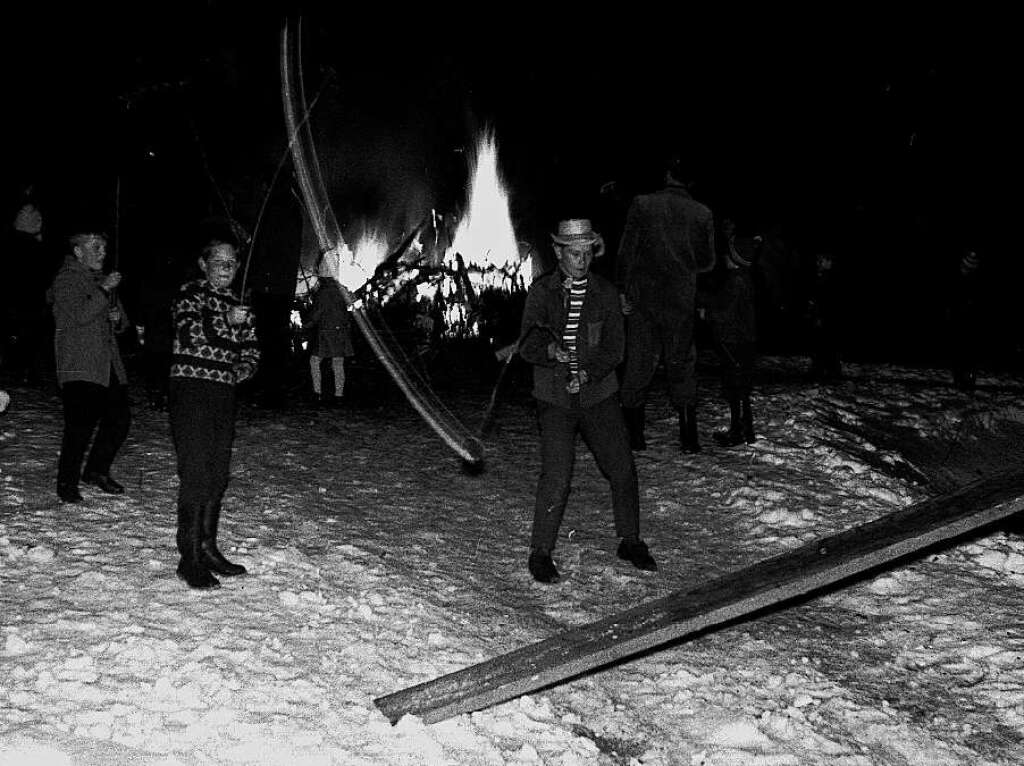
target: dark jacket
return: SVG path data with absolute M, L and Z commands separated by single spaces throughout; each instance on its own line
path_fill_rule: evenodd
M 243 325 L 233 326 L 227 322 L 227 311 L 240 303 L 230 289 L 214 289 L 204 278 L 183 284 L 173 307 L 174 337 L 170 377 L 205 380 L 232 385 L 254 373 L 261 356 L 251 316 Z
M 687 190 L 680 184 L 671 183 L 659 191 L 636 197 L 630 207 L 617 255 L 617 279 L 619 288 L 634 305 L 635 309 L 651 316 L 663 316 L 667 313 L 693 312 L 697 274 L 711 269 L 715 262 L 713 217 L 709 208 L 693 199 Z
M 533 396 L 539 400 L 567 408 L 592 406 L 612 395 L 619 389 L 615 369 L 622 362 L 624 351 L 624 323 L 617 292 L 611 282 L 594 273 L 590 274 L 580 318 L 577 346 L 580 369 L 586 372 L 589 379 L 575 397 L 566 391 L 570 366 L 548 357 L 548 346 L 553 341 L 561 344 L 568 311 L 568 294 L 562 283 L 562 273 L 556 270 L 535 280 L 528 292 L 522 320 L 519 352 L 523 359 L 533 365 Z
M 55 355 L 57 378 L 60 385 L 72 381 L 86 381 L 106 386 L 110 385 L 110 371 L 112 365 L 120 382 L 127 383 L 127 377 L 115 335 L 128 327 L 129 323 L 120 300 L 116 299 L 116 307 L 121 311 L 121 319 L 116 327 L 112 326 L 108 316 L 111 306 L 110 297 L 100 286 L 105 274 L 92 270 L 72 256 L 68 256 L 59 270 L 51 288 L 55 326 Z
M 713 284 L 713 288 L 708 294 L 706 300 L 708 319 L 714 339 L 724 344 L 756 343 L 755 300 L 753 281 L 749 268 L 726 269 Z
M 305 325 L 314 329 L 309 348 L 311 355 L 325 358 L 349 356 L 353 356 L 353 347 L 350 327 L 351 319 L 339 285 L 335 280 L 321 278 L 313 300 L 312 306 Z

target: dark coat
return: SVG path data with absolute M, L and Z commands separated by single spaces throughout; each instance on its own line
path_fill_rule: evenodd
M 617 255 L 617 279 L 620 289 L 634 305 L 636 310 L 653 317 L 693 312 L 694 308 L 697 274 L 711 270 L 715 262 L 713 217 L 709 208 L 693 199 L 683 185 L 671 183 L 659 191 L 636 197 L 630 207 Z
M 719 278 L 714 281 L 706 299 L 710 328 L 715 339 L 721 344 L 739 344 L 756 342 L 755 298 L 753 280 L 749 268 L 725 268 Z
M 617 292 L 613 284 L 597 274 L 590 274 L 580 318 L 577 348 L 580 369 L 586 371 L 589 379 L 581 388 L 578 397 L 571 397 L 566 388 L 570 366 L 548 357 L 548 346 L 553 341 L 561 344 L 568 312 L 568 295 L 558 270 L 538 278 L 529 289 L 523 315 L 519 353 L 524 360 L 533 365 L 533 396 L 540 400 L 564 407 L 589 407 L 602 401 L 619 390 L 615 369 L 623 360 L 625 342 L 624 323 Z
M 110 371 L 112 365 L 121 383 L 128 383 L 115 334 L 127 328 L 129 323 L 120 300 L 115 301 L 122 315 L 117 328 L 111 325 L 108 316 L 111 307 L 109 295 L 100 286 L 105 274 L 90 269 L 72 256 L 67 256 L 52 285 L 53 312 L 56 326 L 55 339 L 55 354 L 58 383 L 62 385 L 70 381 L 84 381 L 110 386 Z
M 312 355 L 325 358 L 352 356 L 354 352 L 351 334 L 351 318 L 339 285 L 332 279 L 321 278 L 305 325 L 315 330 L 310 342 L 309 350 Z

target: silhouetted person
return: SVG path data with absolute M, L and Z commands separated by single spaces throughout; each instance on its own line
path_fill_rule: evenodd
M 957 389 L 968 393 L 975 391 L 978 359 L 978 347 L 981 340 L 981 260 L 976 250 L 968 249 L 961 256 L 954 276 L 949 303 L 948 316 L 950 347 L 950 365 L 954 384 Z
M 815 270 L 807 312 L 810 328 L 811 358 L 810 379 L 823 382 L 835 381 L 842 378 L 840 343 L 841 300 L 835 270 L 835 259 L 830 253 L 819 253 L 816 257 Z
M 722 391 L 730 410 L 730 425 L 727 431 L 714 434 L 714 438 L 719 445 L 728 447 L 755 441 L 751 400 L 752 385 L 757 336 L 755 291 L 751 271 L 757 255 L 759 240 L 747 233 L 738 233 L 732 219 L 723 219 L 718 243 L 719 255 L 715 268 L 703 280 L 701 298 L 706 310 L 713 343 L 719 363 Z
M 621 395 L 632 448 L 645 449 L 645 407 L 648 390 L 661 357 L 665 367 L 671 404 L 679 414 L 679 438 L 683 451 L 692 453 L 700 450 L 697 432 L 696 382 L 695 309 L 697 275 L 713 268 L 715 258 L 712 210 L 691 197 L 683 165 L 675 158 L 666 169 L 664 187 L 655 193 L 636 196 L 630 207 L 617 255 L 617 272 L 623 312 L 626 316 L 626 354 Z
M 139 297 L 140 323 L 144 330 L 142 334 L 142 351 L 141 355 L 146 393 L 150 406 L 157 410 L 166 410 L 173 335 L 172 306 L 182 279 L 178 272 L 174 257 L 169 253 L 152 253 L 155 263 L 143 278 Z
M 39 207 L 33 202 L 27 201 L 19 207 L 4 245 L 4 275 L 0 292 L 0 349 L 5 367 L 17 383 L 36 385 L 42 383 L 51 353 L 54 326 L 46 295 L 59 266 L 59 258 L 55 258 L 43 239 L 43 217 Z
M 309 313 L 303 326 L 312 331 L 309 348 L 311 384 L 315 397 L 327 406 L 338 405 L 343 398 L 346 380 L 345 367 L 345 358 L 354 354 L 351 332 L 351 319 L 343 288 L 337 280 L 336 256 L 333 251 L 324 255 L 319 268 L 319 278 Z M 331 364 L 333 383 L 333 393 L 324 395 L 322 388 L 322 366 L 325 361 Z

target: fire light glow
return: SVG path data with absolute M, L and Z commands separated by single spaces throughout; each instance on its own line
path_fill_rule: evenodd
M 446 263 L 452 270 L 456 270 L 455 253 L 462 254 L 471 282 L 475 289 L 490 287 L 510 289 L 514 286 L 522 264 L 522 260 L 509 209 L 509 198 L 499 169 L 497 144 L 493 133 L 486 132 L 481 135 L 471 169 L 466 211 L 458 226 L 450 249 L 446 257 Z

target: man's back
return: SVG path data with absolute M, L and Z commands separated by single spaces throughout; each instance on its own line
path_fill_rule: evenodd
M 709 208 L 693 199 L 682 185 L 671 184 L 656 192 L 636 197 L 630 208 L 618 253 L 619 277 L 620 286 L 629 298 L 642 304 L 675 294 L 680 290 L 691 293 L 697 273 L 709 270 L 714 264 L 713 219 Z

